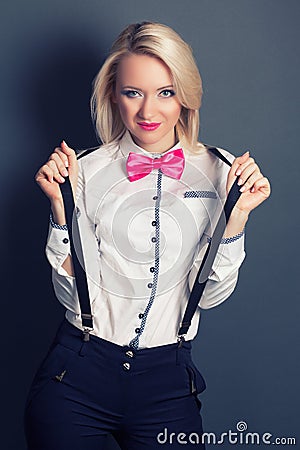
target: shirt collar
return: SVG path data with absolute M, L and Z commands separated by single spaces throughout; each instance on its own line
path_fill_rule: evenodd
M 138 146 L 133 140 L 129 131 L 127 129 L 125 133 L 123 136 L 120 141 L 120 149 L 123 156 L 127 158 L 130 151 L 131 152 L 143 154 L 151 158 L 157 158 L 162 156 L 175 149 L 181 148 L 180 142 L 178 142 L 170 149 L 162 153 L 152 153 Z

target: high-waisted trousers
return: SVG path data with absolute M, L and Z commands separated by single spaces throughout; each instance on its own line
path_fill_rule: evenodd
M 202 423 L 200 412 L 201 404 L 197 395 L 205 389 L 204 379 L 192 361 L 191 354 L 191 341 L 135 350 L 128 346 L 120 346 L 90 334 L 90 341 L 85 342 L 82 337 L 82 332 L 65 319 L 60 327 L 48 353 L 34 379 L 27 400 L 25 410 L 25 431 L 28 450 L 102 450 L 106 448 L 106 439 L 109 434 L 113 435 L 122 450 L 179 449 L 205 449 L 201 443 Z

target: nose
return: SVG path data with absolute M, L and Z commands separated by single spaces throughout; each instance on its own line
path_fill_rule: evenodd
M 150 97 L 144 97 L 138 113 L 138 114 L 141 119 L 148 120 L 152 119 L 155 115 L 156 113 L 155 100 Z

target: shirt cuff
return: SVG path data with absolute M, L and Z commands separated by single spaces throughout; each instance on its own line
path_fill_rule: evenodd
M 48 260 L 51 266 L 61 275 L 68 276 L 67 272 L 61 267 L 67 257 L 70 253 L 70 244 L 69 235 L 67 229 L 63 228 L 58 228 L 53 226 L 50 221 L 47 243 L 45 251 Z
M 240 267 L 246 255 L 244 250 L 245 236 L 244 230 L 237 235 L 230 238 L 224 238 L 223 243 L 222 240 L 217 253 L 214 261 L 209 279 L 216 281 L 222 281 L 234 271 Z
M 231 237 L 222 238 L 220 244 L 228 244 L 232 243 L 236 241 L 242 237 L 244 236 L 245 232 L 245 227 L 241 232 Z M 212 237 L 208 237 L 207 240 L 209 242 L 211 242 Z
M 68 229 L 67 224 L 61 225 L 58 224 L 54 222 L 53 217 L 51 212 L 50 214 L 50 224 L 53 228 L 61 230 L 68 231 Z

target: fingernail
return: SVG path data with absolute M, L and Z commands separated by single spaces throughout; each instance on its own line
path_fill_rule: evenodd
M 252 187 L 250 191 L 252 194 L 255 190 L 254 187 Z
M 65 167 L 66 167 L 70 166 L 68 164 L 68 160 L 66 160 L 65 163 Z
M 242 186 L 239 191 L 242 192 L 244 192 L 246 188 L 244 187 L 246 186 Z
M 239 178 L 238 183 L 237 183 L 239 186 L 243 184 L 244 183 L 242 179 L 243 178 Z
M 68 176 L 68 171 L 67 170 L 63 170 L 63 176 L 66 176 L 64 177 Z
M 236 176 L 238 176 L 242 173 L 241 169 L 237 169 L 236 174 Z
M 250 151 L 248 150 L 243 154 L 246 155 L 247 153 L 250 154 Z
M 64 139 L 62 142 L 62 143 L 67 146 L 68 146 L 68 145 Z

